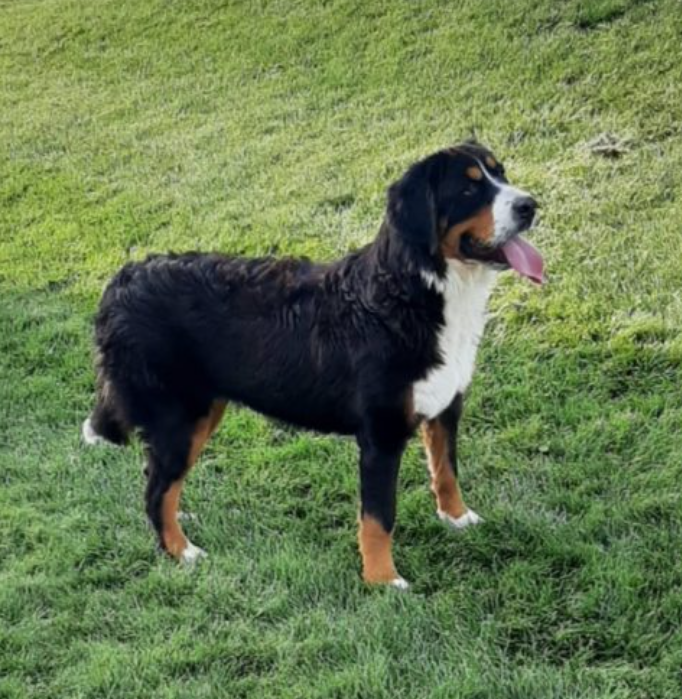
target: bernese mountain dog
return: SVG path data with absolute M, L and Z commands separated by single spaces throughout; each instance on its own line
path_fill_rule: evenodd
M 388 190 L 386 213 L 375 241 L 331 264 L 303 259 L 247 258 L 197 253 L 159 255 L 125 265 L 106 287 L 96 319 L 97 403 L 83 427 L 84 441 L 125 443 L 132 430 L 139 434 L 146 450 L 146 511 L 164 551 L 187 564 L 206 554 L 186 538 L 177 516 L 184 479 L 219 423 L 228 402 L 244 405 L 273 418 L 309 429 L 354 436 L 359 446 L 360 498 L 359 541 L 364 581 L 406 587 L 394 564 L 391 549 L 396 510 L 396 489 L 401 458 L 410 437 L 421 428 L 439 518 L 456 530 L 482 521 L 464 504 L 457 478 L 456 439 L 465 391 L 472 378 L 476 353 L 486 320 L 486 305 L 497 273 L 510 267 L 539 284 L 543 277 L 542 257 L 520 234 L 532 226 L 537 204 L 529 194 L 510 185 L 501 162 L 481 144 L 469 142 L 437 152 L 412 165 Z

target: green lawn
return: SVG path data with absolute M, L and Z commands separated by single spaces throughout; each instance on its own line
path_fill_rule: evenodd
M 0 0 L 0 698 L 198 698 L 679 699 L 682 694 L 682 6 L 678 0 L 424 0 L 413 2 L 358 0 Z M 542 290 L 508 274 L 501 278 L 463 425 L 462 481 L 469 503 L 487 519 L 485 525 L 456 535 L 441 527 L 428 491 L 424 458 L 416 441 L 403 464 L 395 554 L 400 570 L 414 585 L 408 594 L 362 586 L 356 549 L 356 448 L 351 441 L 284 430 L 245 410 L 231 411 L 188 484 L 184 506 L 197 515 L 187 531 L 212 557 L 191 573 L 158 555 L 142 511 L 142 449 L 84 449 L 78 430 L 93 401 L 91 327 L 101 287 L 121 264 L 151 251 L 209 249 L 245 254 L 288 253 L 330 259 L 371 240 L 382 218 L 385 188 L 412 160 L 473 133 L 494 148 L 518 184 L 536 193 L 544 209 L 534 241 L 546 256 L 549 282 Z M 593 147 L 604 133 L 620 143 L 616 158 Z

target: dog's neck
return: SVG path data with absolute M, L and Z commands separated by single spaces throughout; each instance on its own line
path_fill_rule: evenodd
M 448 259 L 446 263 L 446 274 L 442 276 L 430 271 L 421 271 L 420 275 L 426 286 L 444 294 L 449 286 L 455 285 L 461 288 L 474 287 L 492 287 L 497 275 L 496 270 L 474 262 L 467 262 L 456 259 Z
M 376 278 L 378 269 L 380 280 L 392 279 L 403 286 L 412 282 L 415 294 L 423 293 L 424 289 L 432 289 L 442 294 L 449 285 L 455 284 L 462 287 L 475 286 L 492 286 L 497 274 L 495 270 L 478 263 L 433 256 L 422 250 L 416 250 L 411 246 L 403 242 L 392 228 L 390 223 L 384 220 L 376 239 L 361 252 L 361 256 L 373 263 L 366 268 Z M 410 288 L 403 291 L 409 295 Z

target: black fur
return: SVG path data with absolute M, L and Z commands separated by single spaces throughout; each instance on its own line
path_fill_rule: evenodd
M 121 268 L 104 293 L 96 322 L 100 396 L 91 420 L 97 433 L 121 443 L 132 428 L 140 431 L 148 451 L 147 513 L 158 532 L 162 527 L 160 504 L 164 493 L 185 472 L 193 429 L 217 399 L 241 403 L 271 417 L 310 429 L 356 436 L 361 450 L 360 464 L 362 513 L 373 515 L 391 532 L 395 517 L 395 492 L 401 455 L 420 418 L 411 408 L 411 386 L 438 363 L 437 332 L 444 322 L 442 297 L 424 282 L 423 271 L 442 277 L 447 267 L 439 246 L 444 230 L 490 204 L 493 194 L 481 183 L 473 197 L 464 170 L 490 153 L 479 146 L 468 144 L 420 160 L 388 191 L 387 213 L 375 242 L 330 265 L 295 259 L 240 259 L 218 254 L 191 253 L 156 256 Z M 442 418 L 455 436 L 462 398 Z
M 458 393 L 449 407 L 444 410 L 437 418 L 443 426 L 448 436 L 448 450 L 449 462 L 456 477 L 458 474 L 457 445 L 457 434 L 463 410 L 463 395 Z

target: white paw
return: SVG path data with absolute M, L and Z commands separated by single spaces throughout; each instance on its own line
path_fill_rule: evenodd
M 202 559 L 207 558 L 207 553 L 202 549 L 196 546 L 189 541 L 188 541 L 187 545 L 180 555 L 179 559 L 182 564 L 188 566 L 192 566 Z
M 465 514 L 459 517 L 454 517 L 440 510 L 437 513 L 441 520 L 454 529 L 460 530 L 483 522 L 484 520 L 475 512 L 469 509 Z
M 90 417 L 89 417 L 82 423 L 82 436 L 85 443 L 89 445 L 95 445 L 108 443 L 106 439 L 96 433 L 92 425 Z
M 409 584 L 403 577 L 397 577 L 391 581 L 390 581 L 389 585 L 392 587 L 402 591 L 409 589 Z

